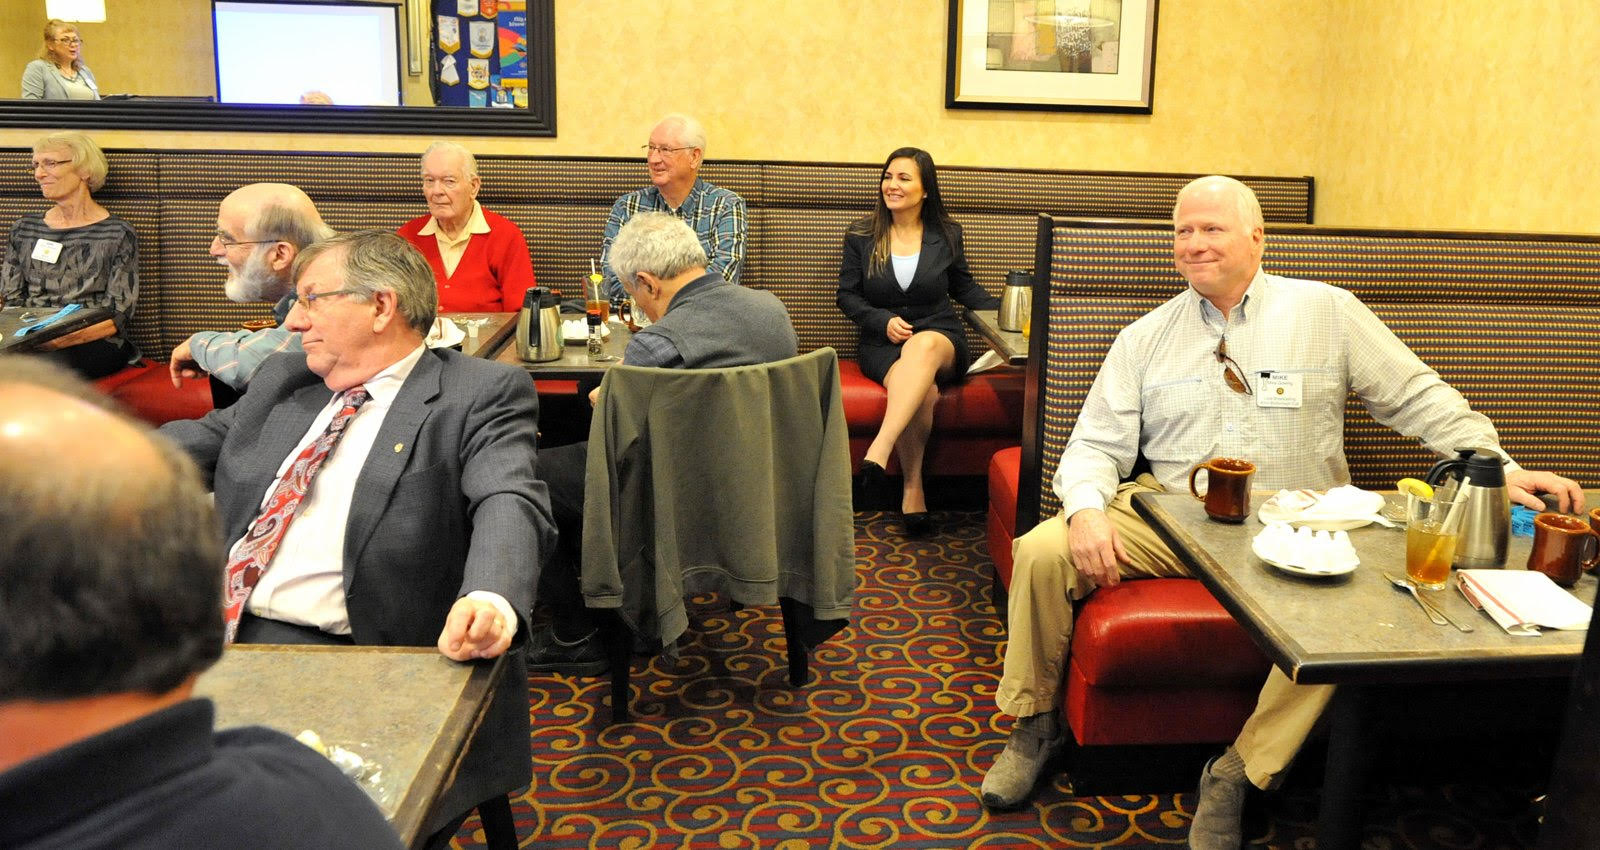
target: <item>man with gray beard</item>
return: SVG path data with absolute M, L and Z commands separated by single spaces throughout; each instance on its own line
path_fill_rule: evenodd
M 256 331 L 204 332 L 195 334 L 172 350 L 168 368 L 175 388 L 186 378 L 198 378 L 205 374 L 241 392 L 267 356 L 281 351 L 300 351 L 299 336 L 283 327 L 284 319 L 295 301 L 290 271 L 299 252 L 312 243 L 332 235 L 333 231 L 324 223 L 310 198 L 295 186 L 279 183 L 254 183 L 239 188 L 225 198 L 218 209 L 217 231 L 208 252 L 229 271 L 224 290 L 229 299 L 236 302 L 275 302 L 273 313 L 279 327 Z

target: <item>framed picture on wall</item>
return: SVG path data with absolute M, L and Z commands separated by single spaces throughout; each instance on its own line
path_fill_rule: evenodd
M 954 108 L 1142 113 L 1151 114 L 1158 0 L 950 0 L 945 107 Z

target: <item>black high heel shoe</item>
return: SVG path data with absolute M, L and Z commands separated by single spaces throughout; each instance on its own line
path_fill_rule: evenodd
M 931 513 L 925 510 L 920 512 L 906 513 L 902 515 L 905 536 L 912 538 L 926 538 L 932 536 L 936 529 Z
M 859 510 L 885 510 L 895 496 L 886 472 L 882 466 L 865 458 L 861 463 L 858 475 L 858 491 L 861 500 L 855 507 Z

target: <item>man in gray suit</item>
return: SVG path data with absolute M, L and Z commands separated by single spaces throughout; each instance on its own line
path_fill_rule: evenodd
M 419 252 L 392 233 L 365 230 L 316 243 L 300 253 L 293 267 L 297 297 L 285 326 L 301 335 L 304 352 L 270 356 L 239 403 L 198 420 L 170 423 L 161 430 L 180 444 L 210 477 L 229 555 L 233 599 L 242 598 L 237 641 L 429 646 L 458 661 L 499 657 L 525 632 L 542 551 L 553 541 L 553 525 L 545 486 L 535 479 L 536 395 L 523 370 L 423 346 L 437 306 L 432 272 Z M 488 832 L 498 820 L 515 836 L 504 794 L 528 784 L 531 766 L 526 676 L 520 645 L 511 653 L 505 678 L 454 782 L 427 825 L 444 842 L 470 808 L 481 802 Z M 260 550 L 263 537 L 276 537 L 254 572 L 235 569 Z

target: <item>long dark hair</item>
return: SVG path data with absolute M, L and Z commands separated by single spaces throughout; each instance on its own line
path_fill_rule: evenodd
M 939 188 L 935 164 L 930 154 L 922 149 L 908 146 L 896 149 L 888 155 L 881 170 L 873 213 L 852 224 L 848 231 L 853 235 L 872 236 L 873 246 L 868 266 L 868 274 L 876 274 L 888 265 L 890 249 L 890 234 L 893 218 L 883 199 L 881 187 L 883 174 L 894 159 L 909 158 L 916 163 L 925 195 L 921 208 L 921 221 L 925 230 L 930 227 L 938 228 L 953 253 L 961 247 L 956 227 L 946 211 Z

